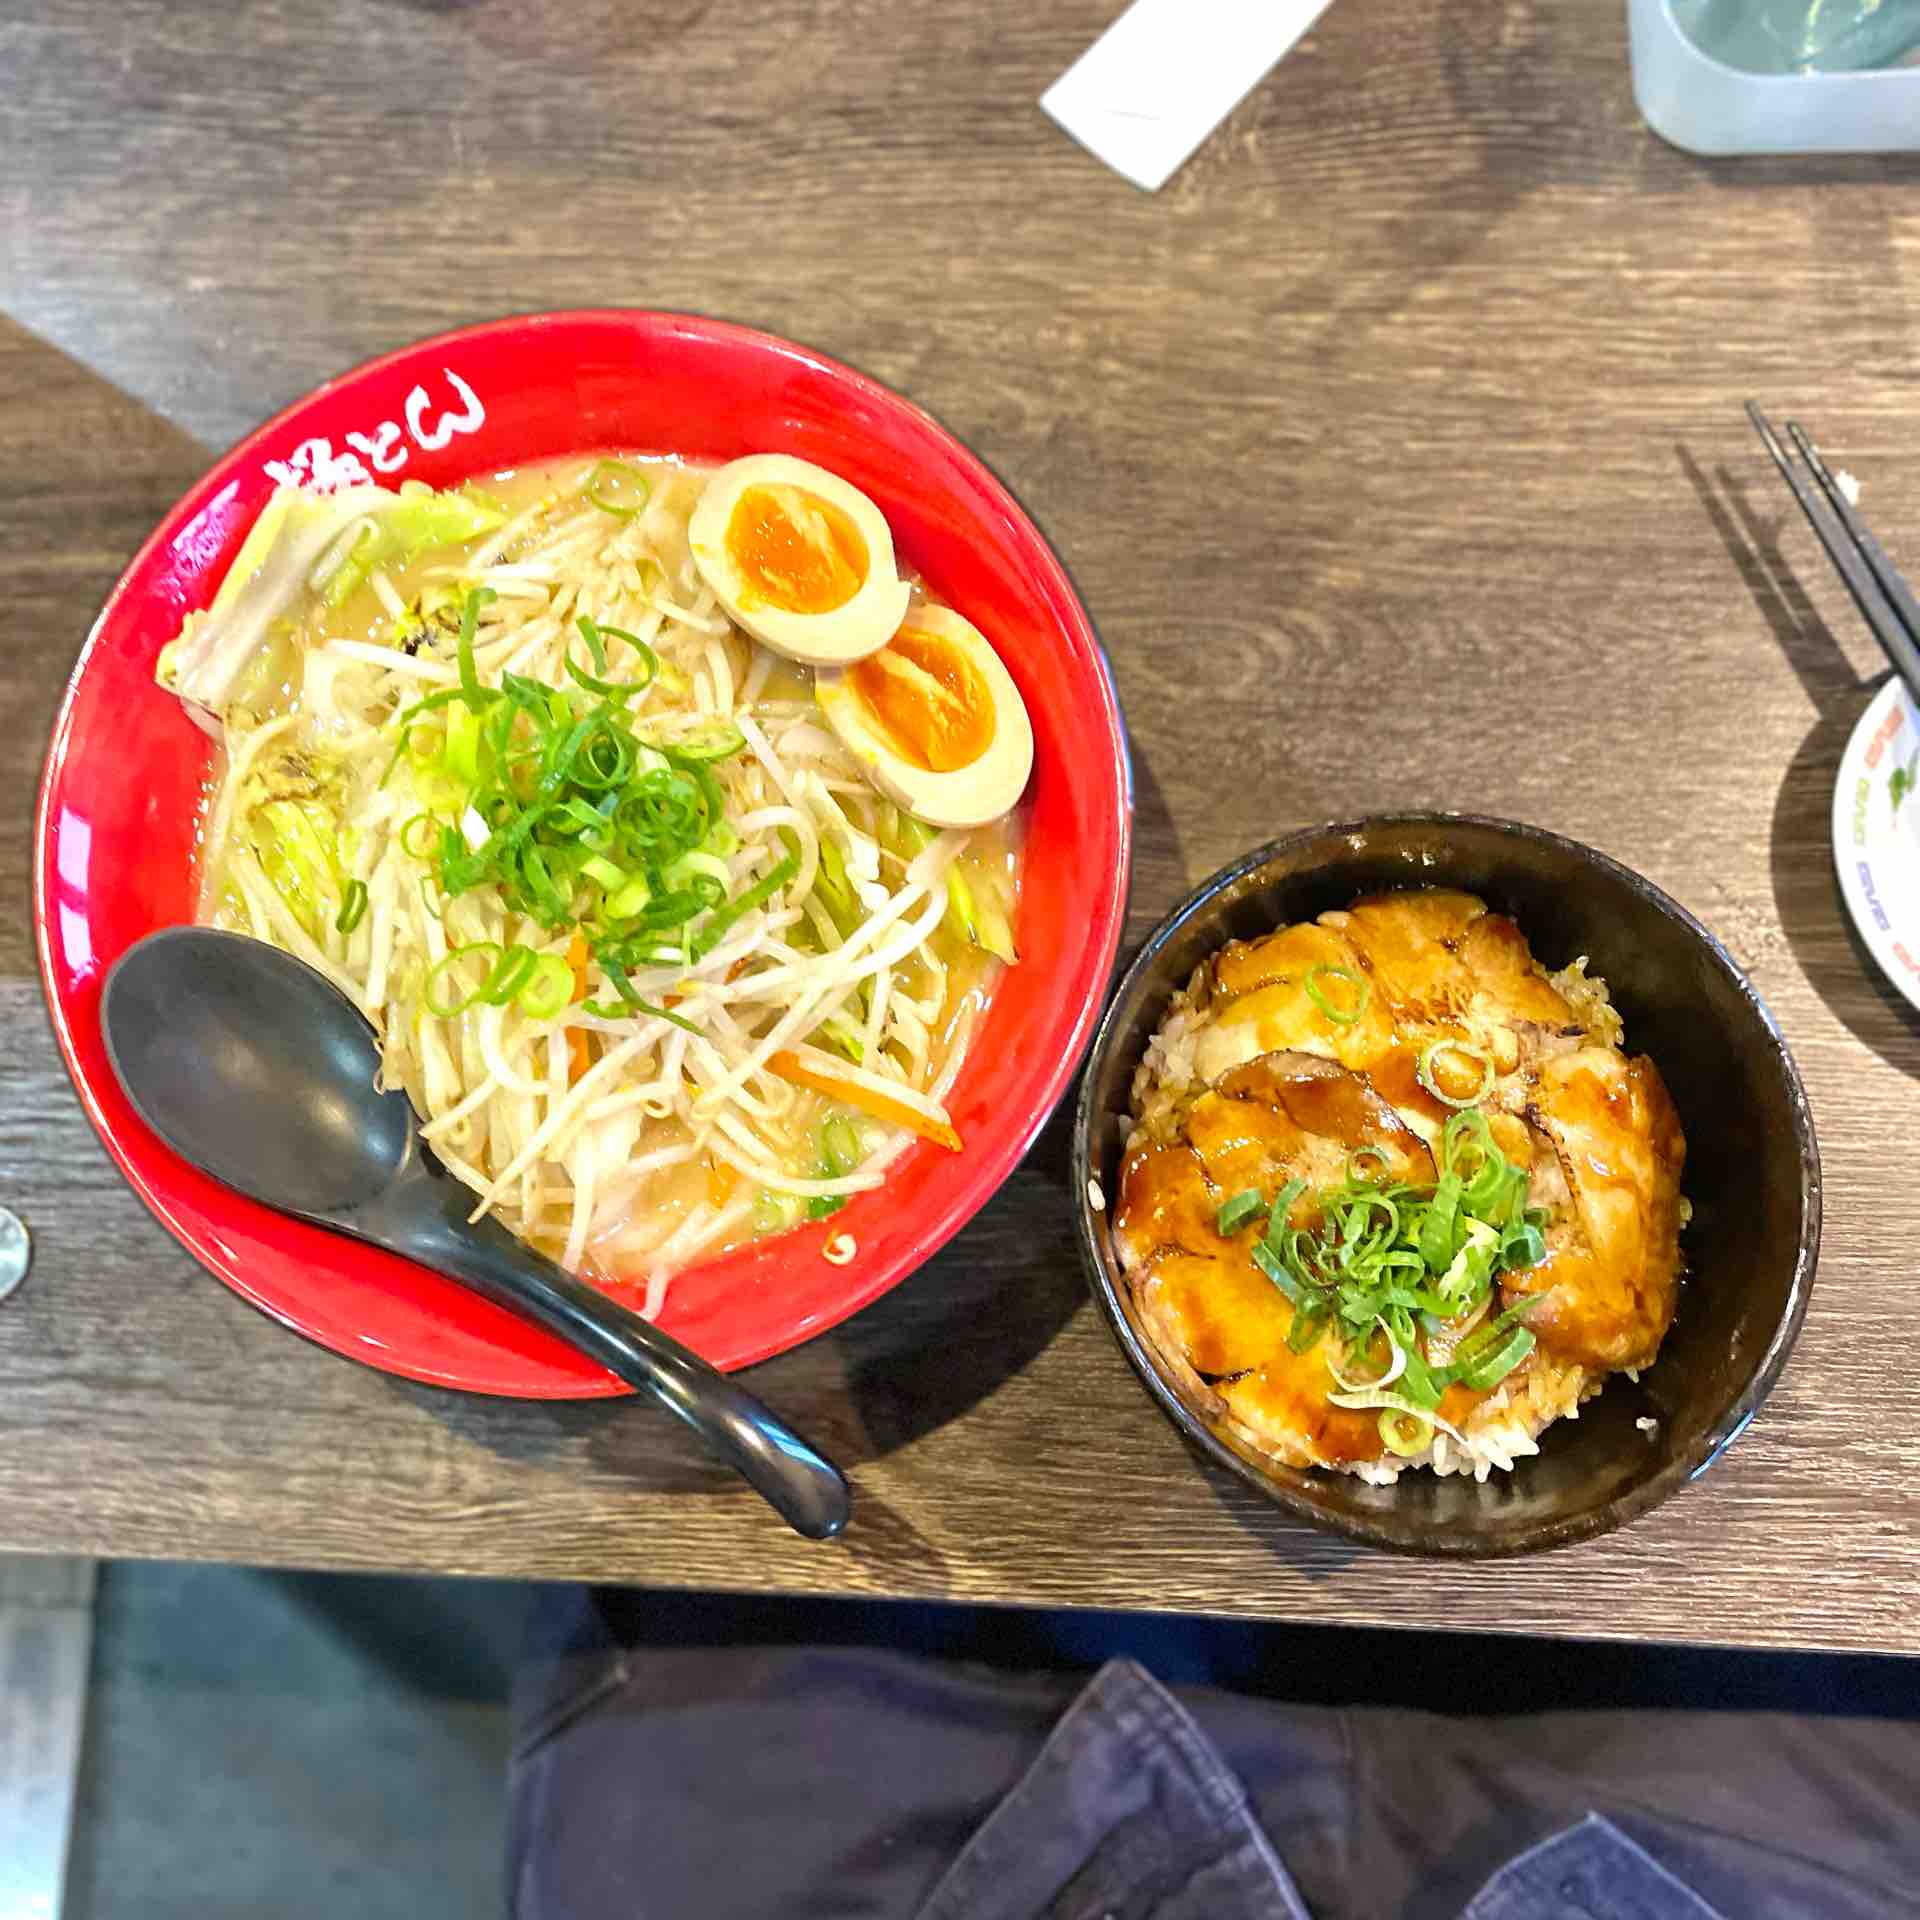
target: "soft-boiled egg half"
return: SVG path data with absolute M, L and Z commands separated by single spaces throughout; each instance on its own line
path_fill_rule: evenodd
M 768 454 L 738 459 L 712 474 L 691 517 L 688 540 L 698 570 L 732 619 L 773 651 L 806 665 L 832 667 L 855 661 L 887 645 L 908 607 L 909 587 L 898 577 L 890 529 L 875 504 L 843 478 L 795 457 Z
M 930 604 L 915 607 L 882 649 L 848 666 L 816 673 L 816 700 L 838 735 L 881 791 L 912 814 L 937 827 L 973 827 L 1003 815 L 1019 800 L 1034 761 L 1032 729 L 1022 698 L 993 647 L 971 623 L 950 609 Z

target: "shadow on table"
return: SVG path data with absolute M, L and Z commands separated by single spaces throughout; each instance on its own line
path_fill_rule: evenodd
M 1186 1449 L 1192 1467 L 1195 1506 L 1204 1489 L 1223 1517 L 1266 1550 L 1289 1572 L 1310 1582 L 1331 1579 L 1364 1559 L 1381 1552 L 1330 1531 L 1322 1531 L 1287 1517 L 1281 1509 L 1188 1445 Z
M 1705 156 L 1660 144 L 1662 155 L 1707 186 L 1730 193 L 1747 195 L 1806 188 L 1878 188 L 1893 191 L 1920 186 L 1920 154 L 1832 154 Z M 1868 278 L 1879 272 L 1897 273 L 1890 222 L 1886 228 L 1888 245 L 1886 259 L 1862 258 L 1850 251 L 1845 262 L 1848 273 Z
M 31 795 L 72 664 L 121 568 L 177 496 L 204 470 L 211 456 L 200 442 L 47 339 L 0 311 L 0 509 L 15 531 L 9 559 L 12 614 L 0 660 L 0 707 L 9 719 L 0 739 L 0 778 L 9 793 Z M 31 807 L 0 819 L 0 964 L 8 974 L 31 974 L 32 922 L 27 900 Z
M 1830 823 L 1833 788 L 1850 733 L 1882 682 L 1860 680 L 1780 549 L 1778 531 L 1788 508 L 1769 517 L 1756 508 L 1745 483 L 1721 466 L 1710 480 L 1683 445 L 1675 455 L 1730 559 L 1819 715 L 1789 764 L 1776 795 L 1770 833 L 1771 877 L 1777 912 L 1796 959 L 1830 1011 L 1859 1039 L 1898 1071 L 1920 1077 L 1920 1020 L 1884 978 L 1845 912 L 1833 866 Z
M 662 1409 L 638 1394 L 590 1401 L 511 1401 L 439 1388 L 393 1376 L 382 1376 L 383 1388 L 418 1408 L 466 1443 L 509 1463 L 565 1468 L 571 1461 L 596 1484 L 602 1511 L 610 1484 L 639 1498 L 721 1502 L 744 1515 L 742 1524 L 778 1524 L 758 1508 L 738 1477 L 705 1452 L 698 1440 Z M 842 1469 L 854 1470 L 883 1452 L 870 1444 L 843 1381 L 815 1370 L 804 1384 L 784 1388 L 774 1374 L 782 1362 L 772 1362 L 749 1373 L 751 1386 Z M 870 1488 L 856 1486 L 852 1522 L 844 1536 L 817 1551 L 884 1568 L 889 1577 L 940 1585 L 951 1578 L 945 1557 L 908 1517 Z M 635 1506 L 635 1526 L 645 1526 L 642 1509 Z

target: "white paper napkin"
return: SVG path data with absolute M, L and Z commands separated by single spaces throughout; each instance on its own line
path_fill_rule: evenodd
M 1040 106 L 1070 135 L 1126 178 L 1148 191 L 1157 190 L 1319 17 L 1331 0 L 1137 0 L 1043 97 Z

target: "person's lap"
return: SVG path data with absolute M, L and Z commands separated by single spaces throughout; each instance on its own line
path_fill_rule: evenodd
M 520 1680 L 509 1881 L 517 1920 L 599 1920 L 599 1916 L 914 1916 L 941 1887 L 942 1914 L 983 1909 L 1032 1863 L 1036 1818 L 1047 1832 L 1115 1820 L 1127 1774 L 1106 1742 L 1081 1743 L 1082 1780 L 1059 1779 L 1057 1730 L 1087 1686 L 1086 1673 L 1020 1673 L 852 1646 L 645 1647 L 582 1594 L 563 1596 Z M 1395 1708 L 1306 1707 L 1189 1686 L 1171 1716 L 1198 1729 L 1317 1920 L 1455 1920 L 1505 1862 L 1598 1813 L 1726 1919 L 1816 1914 L 1837 1920 L 1915 1910 L 1920 1878 L 1920 1728 L 1906 1721 L 1633 1711 L 1448 1718 Z M 1116 1726 L 1164 1694 L 1132 1669 L 1108 1671 L 1098 1701 Z M 1084 1891 L 1125 1868 L 1122 1843 L 1104 1831 L 1078 1882 Z M 954 1864 L 1012 1795 L 1015 1800 L 957 1875 Z M 1130 1810 L 1150 1824 L 1169 1803 L 1162 1796 Z

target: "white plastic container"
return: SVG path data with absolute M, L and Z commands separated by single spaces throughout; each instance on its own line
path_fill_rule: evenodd
M 1682 30 L 1667 0 L 1628 0 L 1634 93 L 1640 112 L 1653 130 L 1683 149 L 1705 155 L 1920 152 L 1920 68 L 1905 67 L 1867 72 L 1773 75 L 1739 71 L 1708 56 Z

